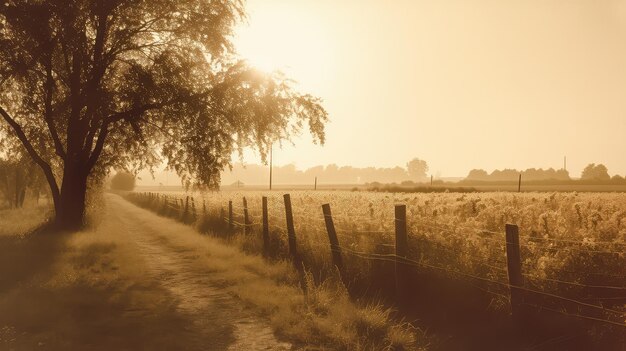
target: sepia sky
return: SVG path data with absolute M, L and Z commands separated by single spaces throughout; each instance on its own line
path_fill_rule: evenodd
M 428 160 L 433 174 L 445 176 L 465 176 L 470 168 L 498 168 L 561 167 L 564 155 L 568 156 L 568 169 L 576 178 L 586 163 L 601 162 L 607 165 L 610 173 L 626 174 L 626 0 L 579 1 L 573 0 L 447 0 L 429 1 L 407 0 L 248 0 L 249 20 L 238 29 L 236 41 L 240 54 L 262 69 L 281 68 L 299 82 L 301 89 L 324 98 L 331 120 L 327 127 L 327 143 L 323 147 L 312 145 L 307 133 L 295 139 L 296 147 L 287 145 L 275 152 L 276 164 L 294 163 L 301 168 L 322 164 L 365 166 L 403 166 L 412 156 Z M 258 163 L 258 157 L 247 153 L 245 162 Z

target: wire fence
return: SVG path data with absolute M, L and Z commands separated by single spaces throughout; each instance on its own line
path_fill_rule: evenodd
M 586 242 L 524 234 L 516 236 L 516 241 L 507 241 L 503 232 L 460 225 L 451 226 L 433 221 L 416 223 L 410 227 L 411 235 L 404 241 L 408 247 L 403 250 L 413 247 L 420 253 L 419 258 L 399 255 L 398 222 L 406 227 L 406 217 L 390 217 L 390 227 L 371 229 L 374 216 L 362 215 L 312 213 L 302 209 L 294 210 L 278 198 L 270 197 L 266 200 L 267 207 L 263 212 L 255 201 L 255 211 L 250 210 L 251 206 L 238 206 L 231 200 L 226 206 L 222 203 L 202 202 L 203 212 L 220 210 L 222 221 L 229 226 L 246 229 L 246 233 L 253 228 L 274 233 L 281 240 L 288 241 L 291 250 L 292 241 L 287 239 L 295 236 L 286 221 L 289 216 L 294 220 L 297 231 L 308 239 L 300 243 L 319 253 L 327 252 L 335 256 L 344 256 L 371 262 L 398 265 L 421 271 L 434 271 L 451 278 L 463 279 L 476 288 L 508 303 L 512 303 L 513 292 L 521 292 L 529 298 L 521 300 L 524 306 L 541 311 L 549 311 L 577 318 L 626 328 L 626 313 L 623 309 L 626 298 L 626 274 L 606 272 L 582 272 L 559 269 L 558 273 L 576 275 L 575 279 L 545 276 L 545 272 L 538 273 L 519 262 L 520 276 L 524 281 L 523 285 L 511 283 L 511 262 L 508 250 L 512 245 L 519 250 L 540 250 L 546 254 L 567 252 L 573 255 L 585 254 L 615 257 L 623 259 L 626 252 L 626 243 L 607 241 L 592 241 Z M 158 197 L 153 194 L 135 194 L 135 200 L 161 203 L 163 207 L 180 214 L 191 211 L 188 196 L 186 201 L 165 196 Z M 352 245 L 340 245 L 339 242 L 359 243 L 364 238 L 395 238 L 395 243 L 376 242 L 374 246 L 394 253 L 371 252 Z M 563 288 L 583 290 L 585 294 L 570 296 L 535 288 L 556 286 L 555 291 L 560 292 Z M 427 235 L 415 234 L 428 232 L 432 235 L 441 235 L 458 240 L 459 246 L 447 244 Z M 580 281 L 588 277 L 607 278 L 612 284 L 590 284 Z M 476 248 L 487 249 L 495 252 L 486 258 L 475 255 Z M 428 256 L 427 250 L 446 254 L 441 258 Z M 615 301 L 614 305 L 623 308 L 608 307 L 598 301 Z M 541 303 L 532 301 L 532 296 L 541 299 Z M 194 204 L 192 216 L 198 216 Z M 324 245 L 325 238 L 330 238 L 331 242 Z M 466 271 L 463 267 L 472 267 L 473 271 Z M 599 296 L 600 292 L 611 296 Z M 362 247 L 372 247 L 371 243 Z M 624 246 L 624 250 L 614 249 Z M 482 275 L 477 272 L 479 266 Z M 457 264 L 456 268 L 449 263 Z

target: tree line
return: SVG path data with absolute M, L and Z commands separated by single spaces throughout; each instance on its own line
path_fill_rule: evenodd
M 524 181 L 571 181 L 573 180 L 567 170 L 563 169 L 556 170 L 552 168 L 544 169 L 529 168 L 521 171 L 514 169 L 495 170 L 490 173 L 482 169 L 472 169 L 463 181 L 470 182 L 474 181 L 487 182 L 517 181 L 520 173 Z M 618 174 L 610 176 L 608 172 L 608 168 L 602 164 L 591 163 L 584 168 L 579 179 L 586 182 L 599 182 L 626 183 L 626 178 Z
M 273 181 L 277 184 L 312 184 L 317 176 L 319 183 L 330 184 L 355 184 L 375 182 L 382 182 L 389 183 L 410 181 L 421 182 L 429 179 L 428 172 L 429 168 L 427 162 L 418 158 L 415 158 L 406 163 L 405 167 L 365 167 L 339 166 L 335 164 L 314 166 L 303 170 L 298 170 L 294 164 L 272 167 L 273 175 Z M 239 164 L 233 166 L 232 171 L 222 173 L 222 180 L 224 184 L 237 184 L 241 182 L 245 184 L 265 184 L 269 179 L 269 166 L 261 165 L 245 165 Z

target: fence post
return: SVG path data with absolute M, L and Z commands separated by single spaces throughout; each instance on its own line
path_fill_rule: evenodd
M 297 256 L 295 229 L 293 219 L 292 207 L 291 203 L 290 194 L 284 194 L 284 201 L 286 218 L 286 222 L 288 234 L 289 253 L 295 263 Z
M 296 238 L 291 201 L 289 194 L 284 194 L 284 201 L 286 218 L 286 222 L 288 234 L 289 253 L 292 258 L 295 267 L 299 273 L 300 279 L 301 287 L 306 296 L 307 293 L 306 282 L 305 280 L 304 269 L 302 263 L 297 251 L 296 244 Z
M 268 208 L 268 199 L 265 195 L 262 198 L 262 215 L 263 229 L 262 233 L 263 237 L 263 249 L 265 256 L 269 256 L 269 231 Z
M 518 323 L 522 321 L 522 311 L 523 295 L 521 289 L 523 286 L 524 282 L 521 270 L 521 264 L 519 238 L 519 230 L 517 225 L 510 224 L 506 224 L 505 228 L 506 234 L 506 249 L 507 267 L 510 291 L 510 295 L 511 309 L 513 320 Z
M 407 307 L 408 297 L 408 267 L 403 260 L 407 258 L 408 248 L 407 228 L 406 219 L 406 205 L 395 205 L 395 248 L 396 252 L 395 269 L 396 292 L 398 303 L 401 308 Z
M 183 215 L 182 216 L 182 220 L 184 223 L 188 223 L 190 211 L 189 212 L 190 197 L 188 196 L 186 196 L 184 207 Z
M 194 197 L 191 197 L 191 213 L 192 217 L 191 218 L 191 222 L 194 223 L 197 221 L 197 211 L 196 209 Z
M 228 217 L 228 227 L 230 232 L 232 232 L 234 228 L 233 219 L 233 207 L 232 200 L 229 200 L 229 207 L 228 212 L 229 210 Z
M 341 250 L 335 228 L 332 216 L 331 209 L 329 204 L 323 204 L 322 207 L 326 228 L 328 234 L 332 256 L 333 263 L 339 271 L 341 279 L 343 280 L 344 274 L 344 269 Z
M 244 235 L 248 234 L 249 230 L 250 223 L 249 220 L 249 216 L 247 200 L 244 196 L 243 198 L 243 204 L 244 220 L 243 231 Z

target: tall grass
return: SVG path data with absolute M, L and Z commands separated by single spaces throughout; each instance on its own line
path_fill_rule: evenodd
M 32 231 L 45 222 L 49 220 L 53 213 L 50 205 L 43 203 L 40 205 L 35 205 L 29 206 L 19 209 L 4 209 L 0 210 L 0 236 L 22 236 Z
M 278 238 L 279 233 L 273 232 L 272 260 L 263 262 L 259 255 L 229 261 L 229 266 L 224 268 L 224 279 L 236 287 L 234 291 L 242 299 L 262 309 L 269 317 L 275 330 L 289 339 L 304 344 L 319 344 L 325 349 L 342 350 L 413 350 L 425 348 L 429 340 L 423 332 L 409 323 L 399 321 L 395 312 L 379 303 L 354 301 L 336 271 L 330 271 L 322 279 L 311 270 L 306 270 L 307 294 L 303 297 L 296 271 L 291 263 L 287 260 L 286 249 Z M 254 234 L 244 236 L 229 232 L 228 225 L 223 219 L 222 210 L 208 205 L 204 206 L 199 206 L 195 215 L 196 220 L 188 222 L 198 230 L 220 238 L 233 247 L 241 248 L 245 252 L 259 254 L 263 252 L 262 244 Z M 178 209 L 155 200 L 147 200 L 130 194 L 126 197 L 142 207 L 150 209 L 162 215 L 185 222 L 185 218 L 194 217 L 184 198 Z M 245 283 L 250 281 L 249 273 L 241 272 L 241 266 L 261 273 L 271 267 L 269 275 L 280 288 L 262 283 Z M 194 236 L 176 236 L 175 241 L 187 240 L 186 246 L 204 247 Z M 211 255 L 220 257 L 223 249 L 210 248 Z M 214 263 L 206 266 L 216 267 Z
M 587 287 L 598 286 L 626 287 L 626 199 L 620 194 L 568 193 L 480 193 L 464 194 L 454 193 L 428 194 L 341 192 L 299 192 L 291 192 L 298 247 L 305 264 L 313 273 L 313 279 L 319 282 L 332 275 L 333 267 L 320 204 L 330 203 L 341 246 L 349 250 L 373 254 L 393 254 L 394 234 L 393 206 L 397 203 L 407 204 L 409 233 L 410 258 L 422 266 L 414 269 L 411 283 L 416 309 L 438 315 L 461 313 L 497 320 L 509 312 L 504 233 L 505 223 L 519 224 L 523 269 L 527 286 L 532 289 L 605 306 L 614 309 L 624 311 L 623 291 Z M 284 225 L 284 210 L 281 194 L 257 192 L 221 192 L 196 196 L 194 202 L 203 204 L 195 225 L 202 231 L 212 229 L 249 251 L 261 253 L 260 226 L 261 196 L 269 196 L 272 257 L 285 258 L 287 253 Z M 345 281 L 352 294 L 366 295 L 393 301 L 394 295 L 393 264 L 383 261 L 369 260 L 344 252 L 346 271 Z M 229 231 L 224 219 L 229 199 L 235 203 L 235 220 L 241 223 L 241 200 L 244 195 L 248 199 L 254 233 L 245 237 Z M 153 209 L 166 216 L 177 218 L 184 216 L 185 210 L 163 205 L 163 196 L 130 194 L 129 199 L 144 207 Z M 591 334 L 619 333 L 620 329 L 593 324 L 585 327 Z M 551 301 L 546 307 L 561 309 L 574 313 L 569 306 L 563 307 Z M 496 283 L 472 279 L 467 276 L 480 277 Z M 181 193 L 176 198 L 186 198 Z

